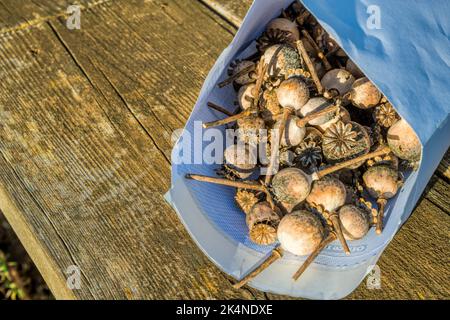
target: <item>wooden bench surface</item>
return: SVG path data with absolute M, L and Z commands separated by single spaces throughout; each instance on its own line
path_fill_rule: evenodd
M 171 132 L 183 127 L 195 102 L 204 79 L 218 56 L 231 40 L 249 5 L 250 0 L 171 0 L 82 0 L 81 30 L 69 30 L 66 26 L 68 0 L 50 0 L 34 1 L 0 0 L 0 207 L 11 224 L 57 298 L 134 299 L 144 298 L 227 299 L 269 299 L 286 298 L 250 289 L 234 290 L 231 286 L 232 279 L 220 272 L 202 253 L 190 238 L 174 212 L 162 196 L 170 187 Z M 415 299 L 449 298 L 448 271 L 450 216 L 449 167 L 450 157 L 448 153 L 429 184 L 412 216 L 396 236 L 380 260 L 382 286 L 381 290 L 368 290 L 364 281 L 349 299 Z M 66 286 L 67 270 L 73 264 L 81 269 L 81 290 L 71 290 Z

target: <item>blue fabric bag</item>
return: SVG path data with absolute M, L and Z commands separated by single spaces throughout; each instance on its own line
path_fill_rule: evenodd
M 250 282 L 251 286 L 264 291 L 298 297 L 321 299 L 336 299 L 344 297 L 353 291 L 372 269 L 382 252 L 398 230 L 410 215 L 423 190 L 450 144 L 450 126 L 449 122 L 450 100 L 450 2 L 443 0 L 347 0 L 343 1 L 321 0 L 301 0 L 305 6 L 374 84 L 380 89 L 404 119 L 414 128 L 423 146 L 423 154 L 419 169 L 408 176 L 402 189 L 394 199 L 390 200 L 386 209 L 387 221 L 382 235 L 376 235 L 373 228 L 363 240 L 348 242 L 353 254 L 346 256 L 338 242 L 334 242 L 325 249 L 296 283 L 291 277 L 306 258 L 287 254 Z M 184 175 L 189 172 L 213 176 L 218 165 L 172 163 L 172 187 L 165 197 L 177 212 L 192 237 L 207 256 L 223 271 L 239 279 L 251 270 L 271 252 L 272 247 L 255 245 L 248 238 L 244 215 L 236 206 L 233 199 L 235 191 L 231 188 L 185 180 Z M 222 53 L 206 80 L 194 109 L 184 129 L 184 133 L 202 134 L 202 129 L 195 121 L 205 122 L 215 120 L 220 116 L 206 107 L 207 101 L 213 101 L 225 106 L 231 106 L 236 95 L 232 88 L 218 89 L 216 84 L 225 78 L 229 63 L 241 55 L 262 32 L 269 21 L 279 15 L 280 11 L 291 4 L 293 0 L 255 0 L 230 46 Z M 192 142 L 192 157 L 201 156 L 203 150 L 210 142 L 206 141 L 198 147 Z M 182 143 L 182 137 L 172 151 L 179 154 Z

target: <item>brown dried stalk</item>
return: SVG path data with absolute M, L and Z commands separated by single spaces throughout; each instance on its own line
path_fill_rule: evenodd
M 321 94 L 323 93 L 324 89 L 322 85 L 312 62 L 307 52 L 301 39 L 297 41 L 297 48 L 306 64 L 314 82 L 317 88 L 318 93 Z
M 296 122 L 297 126 L 301 127 L 305 127 L 308 122 L 329 113 L 336 112 L 340 109 L 339 103 L 328 107 L 323 110 L 309 115 L 301 119 Z M 282 120 L 278 129 L 278 146 L 280 146 L 283 137 L 286 129 L 286 125 L 288 117 L 295 111 L 290 108 L 284 108 L 282 116 Z M 271 156 L 265 179 L 265 184 L 268 185 L 270 184 L 273 174 L 273 167 L 275 166 L 277 153 L 273 151 L 273 142 L 271 146 L 272 149 Z M 272 135 L 273 140 L 277 135 Z
M 338 214 L 334 212 L 330 214 L 328 218 L 331 222 L 335 233 L 340 242 L 343 247 L 345 253 L 348 255 L 350 254 L 350 250 L 346 241 L 343 234 L 341 222 L 339 218 Z
M 217 87 L 222 88 L 230 84 L 235 80 L 238 78 L 255 70 L 255 65 L 251 65 L 234 74 L 225 80 L 219 83 Z
M 264 79 L 264 76 L 267 71 L 267 65 L 265 65 L 262 57 L 258 67 L 258 76 L 255 87 L 252 91 L 253 99 L 252 105 L 249 109 L 245 110 L 238 114 L 232 115 L 224 119 L 214 121 L 202 124 L 204 129 L 209 128 L 227 124 L 238 120 L 244 118 L 254 115 L 258 113 L 258 109 L 259 99 L 260 93 Z
M 324 239 L 314 251 L 315 252 L 311 253 L 302 265 L 293 276 L 294 281 L 295 280 L 299 280 L 298 279 L 311 264 L 324 248 L 331 243 L 337 239 L 337 237 L 335 233 L 334 232 L 330 232 L 326 239 Z
M 302 118 L 297 121 L 297 126 L 302 127 L 306 127 L 307 123 L 317 118 L 330 113 L 337 112 L 339 111 L 340 107 L 340 106 L 337 102 L 337 104 L 329 106 L 323 110 L 309 114 L 306 116 Z
M 276 207 L 274 202 L 272 196 L 266 186 L 256 181 L 235 181 L 222 178 L 218 178 L 200 175 L 192 174 L 186 174 L 184 178 L 202 182 L 206 182 L 216 184 L 232 187 L 251 190 L 258 191 L 265 193 L 267 202 L 269 202 L 271 208 L 275 210 Z
M 237 283 L 232 286 L 236 289 L 239 289 L 253 279 L 277 260 L 282 257 L 282 252 L 280 248 L 275 248 L 272 252 L 271 256 L 269 257 L 261 264 Z
M 377 218 L 376 225 L 376 232 L 377 234 L 381 234 L 383 230 L 383 223 L 384 213 L 385 207 L 387 203 L 387 200 L 383 198 L 379 198 L 377 201 L 378 206 L 379 205 Z
M 284 110 L 282 116 L 282 120 L 278 129 L 278 136 L 276 135 L 272 135 L 271 139 L 275 139 L 278 138 L 278 144 L 276 145 L 273 143 L 275 140 L 272 141 L 271 146 L 272 151 L 271 154 L 269 165 L 267 169 L 267 173 L 265 179 L 265 184 L 267 187 L 270 183 L 273 175 L 272 171 L 274 166 L 276 162 L 276 158 L 278 154 L 277 152 L 274 152 L 273 147 L 274 145 L 279 147 L 281 144 L 282 139 L 285 131 L 287 120 L 289 117 L 294 111 L 293 109 L 289 108 L 284 108 Z
M 302 33 L 304 36 L 309 42 L 313 46 L 317 53 L 317 56 L 321 59 L 324 64 L 325 70 L 328 71 L 332 69 L 332 67 L 328 60 L 326 56 L 321 50 L 317 44 L 314 40 L 309 33 L 309 32 L 304 29 L 303 28 Z
M 350 250 L 347 243 L 342 230 L 342 225 L 338 215 L 336 212 L 329 212 L 324 209 L 323 206 L 319 205 L 313 205 L 309 204 L 318 211 L 327 221 L 331 225 L 333 229 L 331 231 L 335 234 L 337 238 L 340 242 L 343 248 L 345 253 L 348 255 L 350 254 Z
M 248 117 L 257 113 L 256 109 L 250 108 L 242 112 L 235 115 L 230 116 L 226 118 L 210 122 L 204 123 L 203 126 L 205 129 L 218 126 L 227 124 L 238 120 L 244 118 Z
M 339 163 L 333 166 L 319 171 L 312 174 L 312 179 L 314 180 L 318 180 L 329 174 L 348 167 L 357 163 L 361 162 L 380 156 L 387 154 L 391 152 L 390 148 L 387 146 L 384 147 L 374 152 L 369 153 L 353 159 Z

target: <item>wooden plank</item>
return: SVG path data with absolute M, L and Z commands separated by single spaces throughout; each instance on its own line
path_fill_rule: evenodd
M 235 30 L 213 13 L 203 8 L 202 13 L 216 24 L 218 35 L 214 36 L 211 32 L 203 27 L 203 21 L 193 19 L 192 15 L 181 13 L 185 5 L 188 9 L 192 6 L 199 7 L 198 3 L 192 5 L 176 1 L 169 5 L 153 1 L 148 2 L 157 13 L 136 14 L 136 7 L 142 1 L 133 1 L 118 12 L 112 4 L 104 5 L 111 10 L 94 10 L 101 20 L 109 21 L 107 25 L 85 16 L 82 34 L 70 31 L 64 25 L 64 21 L 60 18 L 58 24 L 52 23 L 52 29 L 80 66 L 93 82 L 103 82 L 114 89 L 114 92 L 132 113 L 166 157 L 170 159 L 171 147 L 171 136 L 174 130 L 183 128 L 195 102 L 202 84 L 217 57 L 232 38 Z M 168 32 L 148 32 L 159 28 L 168 29 Z
M 5 119 L 0 125 L 0 206 L 37 264 L 55 295 L 60 298 L 237 298 L 252 299 L 263 295 L 250 290 L 235 291 L 226 276 L 219 272 L 194 244 L 162 196 L 169 187 L 170 169 L 168 161 L 170 134 L 173 128 L 182 126 L 194 102 L 203 79 L 217 55 L 231 38 L 211 12 L 196 2 L 172 1 L 167 5 L 155 1 L 128 1 L 122 0 L 97 6 L 83 14 L 83 30 L 69 32 L 64 26 L 64 20 L 51 21 L 0 37 L 0 118 Z M 66 286 L 65 272 L 70 265 L 79 266 L 82 275 L 81 290 L 69 291 Z M 29 47 L 39 48 L 38 53 L 30 52 Z M 140 24 L 140 33 L 133 31 Z
M 445 178 L 450 180 L 450 150 L 448 150 L 445 155 L 440 164 L 437 171 Z
M 249 8 L 253 1 L 251 0 L 242 0 L 238 1 L 234 0 L 199 0 L 203 3 L 216 12 L 224 18 L 235 26 L 239 27 Z
M 68 0 L 19 0 L 0 0 L 0 33 L 11 32 L 29 27 L 31 25 L 36 25 L 56 16 L 67 16 L 67 10 L 70 5 L 79 5 L 81 10 L 112 0 L 80 0 L 76 1 Z

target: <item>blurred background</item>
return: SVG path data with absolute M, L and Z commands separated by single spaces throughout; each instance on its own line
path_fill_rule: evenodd
M 0 299 L 5 300 L 18 300 L 33 299 L 37 300 L 50 299 L 54 299 L 48 288 L 34 264 L 28 255 L 17 237 L 6 220 L 2 212 L 0 210 Z

